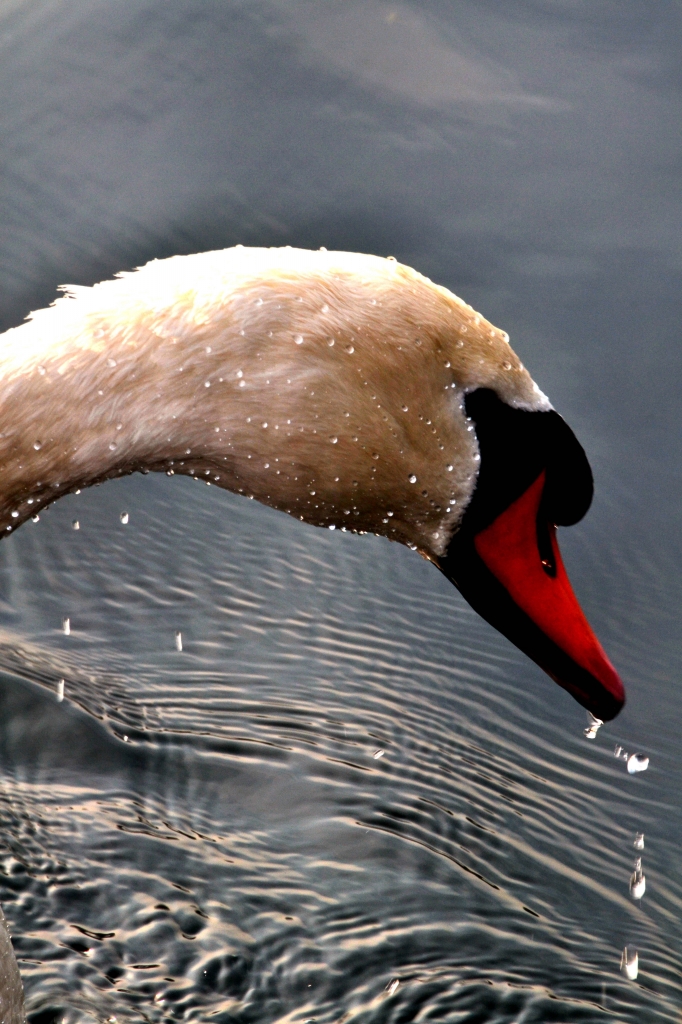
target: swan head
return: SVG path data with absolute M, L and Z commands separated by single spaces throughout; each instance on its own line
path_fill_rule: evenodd
M 583 616 L 569 585 L 556 543 L 555 526 L 576 522 L 589 507 L 593 481 L 583 450 L 510 347 L 508 337 L 454 294 L 394 260 L 349 252 L 237 248 L 158 261 L 90 288 L 68 288 L 66 296 L 0 337 L 0 533 L 5 535 L 58 496 L 112 477 L 149 469 L 189 475 L 258 500 L 316 526 L 382 535 L 411 547 L 438 566 L 476 609 L 600 719 L 613 718 L 624 701 L 623 687 Z
M 593 493 L 592 473 L 585 452 L 564 420 L 553 410 L 516 409 L 503 402 L 492 389 L 480 389 L 468 394 L 465 405 L 476 427 L 481 463 L 475 489 L 460 523 L 439 566 L 477 612 L 529 656 L 597 718 L 603 721 L 615 718 L 626 700 L 622 683 L 585 618 L 572 589 L 561 558 L 555 528 L 578 523 L 590 507 Z

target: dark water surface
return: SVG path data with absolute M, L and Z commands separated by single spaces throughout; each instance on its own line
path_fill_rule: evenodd
M 629 702 L 623 714 L 588 743 L 582 709 L 467 607 L 447 581 L 414 554 L 378 538 L 331 534 L 191 480 L 139 476 L 66 498 L 0 545 L 0 892 L 35 1024 L 57 1021 L 402 1022 L 439 1020 L 475 1024 L 681 1021 L 682 944 L 680 613 L 682 606 L 680 483 L 680 231 L 681 5 L 599 0 L 382 3 L 371 0 L 120 0 L 5 0 L 0 17 L 2 327 L 51 300 L 59 282 L 90 283 L 150 258 L 235 244 L 324 246 L 394 255 L 456 291 L 506 331 L 534 377 L 575 429 L 589 453 L 598 486 L 587 520 L 561 535 L 565 560 L 584 608 L 627 683 Z M 628 896 L 635 832 L 644 832 L 645 897 Z M 649 771 L 631 777 L 612 753 L 615 743 L 651 756 Z M 639 949 L 639 976 L 629 981 L 618 969 L 624 945 Z

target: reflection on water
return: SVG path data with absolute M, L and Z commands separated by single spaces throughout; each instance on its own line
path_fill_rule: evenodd
M 661 835 L 662 806 L 654 769 L 632 778 L 611 755 L 618 724 L 604 726 L 595 743 L 584 742 L 581 709 L 475 616 L 441 575 L 411 552 L 375 538 L 330 535 L 192 481 L 151 477 L 117 482 L 63 500 L 1 546 L 5 636 L 1 648 L 4 859 L 0 896 L 12 927 L 31 1009 L 54 1012 L 54 1019 L 190 1019 L 217 1014 L 221 1020 L 408 1020 L 459 1014 L 463 1020 L 597 1021 L 604 1008 L 629 1021 L 677 1020 L 677 959 L 674 948 L 682 886 L 665 868 L 672 849 Z M 660 836 L 647 847 L 647 898 L 628 896 L 634 834 L 642 829 Z M 625 941 L 639 950 L 641 973 L 617 969 Z M 72 619 L 70 636 L 60 629 L 64 612 Z M 122 527 L 119 508 L 130 509 L 130 525 Z

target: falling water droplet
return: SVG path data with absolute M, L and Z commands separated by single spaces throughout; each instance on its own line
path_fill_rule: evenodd
M 175 647 L 177 651 L 183 651 L 182 635 L 180 631 L 175 631 Z
M 120 522 L 124 525 L 128 524 L 129 520 L 129 513 L 126 511 L 124 511 L 120 513 Z
M 386 988 L 387 995 L 390 997 L 398 990 L 400 984 L 398 979 L 392 979 Z
M 636 833 L 633 845 L 635 849 L 640 850 L 644 849 L 645 844 L 644 839 L 644 833 Z
M 635 980 L 638 975 L 638 954 L 636 949 L 626 946 L 621 956 L 621 970 L 629 980 Z
M 649 763 L 649 756 L 638 753 L 630 755 L 627 761 L 627 767 L 628 773 L 633 774 L 647 770 Z
M 71 631 L 70 618 L 64 617 L 62 621 L 62 628 L 64 635 L 70 635 Z
M 57 685 L 57 701 L 62 702 L 64 698 L 65 681 L 64 679 L 60 679 Z
M 638 859 L 630 879 L 629 889 L 630 895 L 633 899 L 641 899 L 645 893 L 646 885 L 646 880 L 641 868 L 641 860 Z
M 328 529 L 333 531 L 334 530 L 336 529 L 336 525 L 334 524 L 330 524 L 328 527 Z
M 378 749 L 374 752 L 373 757 L 374 760 L 379 759 L 383 757 L 385 753 L 386 752 L 382 749 Z
M 78 530 L 80 529 L 80 525 L 78 519 L 74 519 L 72 522 L 72 529 L 74 530 Z
M 19 516 L 19 512 L 15 510 L 11 514 L 12 518 L 18 518 Z
M 417 481 L 417 476 L 414 474 L 410 474 L 408 478 L 410 483 L 415 484 Z
M 588 725 L 584 730 L 584 735 L 588 740 L 592 740 L 596 738 L 599 728 L 603 725 L 603 721 L 594 716 L 589 711 L 587 712 L 588 718 Z
M 36 514 L 31 517 L 31 518 L 33 522 L 38 522 L 40 518 L 41 517 L 37 514 Z

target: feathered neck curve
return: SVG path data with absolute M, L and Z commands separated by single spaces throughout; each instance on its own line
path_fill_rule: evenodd
M 382 534 L 437 558 L 444 552 L 474 488 L 480 458 L 474 430 L 464 411 L 464 394 L 479 387 L 491 388 L 512 407 L 541 410 L 551 408 L 508 344 L 508 338 L 455 295 L 395 260 L 349 253 L 291 249 L 236 248 L 157 261 L 91 288 L 66 286 L 65 296 L 0 337 L 0 532 L 5 535 L 64 493 L 113 477 L 147 469 L 188 474 L 258 500 L 315 525 Z

